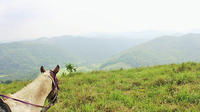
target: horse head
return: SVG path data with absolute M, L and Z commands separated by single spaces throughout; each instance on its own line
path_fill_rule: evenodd
M 59 88 L 58 80 L 56 76 L 59 71 L 60 68 L 59 65 L 57 65 L 54 70 L 51 70 L 47 72 L 49 75 L 49 77 L 52 81 L 52 89 L 48 96 L 47 97 L 48 101 L 52 104 L 56 103 L 57 99 L 58 92 Z M 45 71 L 44 66 L 41 66 L 40 70 L 42 74 L 46 73 L 46 69 Z

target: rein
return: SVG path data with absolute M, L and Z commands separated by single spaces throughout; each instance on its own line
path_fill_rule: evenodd
M 24 101 L 10 97 L 2 94 L 0 94 L 0 96 L 8 99 L 12 99 L 12 100 L 26 104 L 31 105 L 36 107 L 45 108 L 47 108 L 45 106 L 41 106 L 36 104 L 34 104 Z
M 20 102 L 24 104 L 30 105 L 36 107 L 42 108 L 41 112 L 46 112 L 50 107 L 54 105 L 56 100 L 57 100 L 58 92 L 58 91 L 60 88 L 59 87 L 58 80 L 55 73 L 51 71 L 50 73 L 51 77 L 50 75 L 49 77 L 52 81 L 54 85 L 52 91 L 50 93 L 53 91 L 53 92 L 56 91 L 56 93 L 53 99 L 49 105 L 47 106 L 43 106 L 35 104 L 30 103 L 25 101 L 14 98 L 1 94 L 0 95 L 1 97 L 14 100 L 15 101 Z M 52 72 L 53 76 L 51 74 Z

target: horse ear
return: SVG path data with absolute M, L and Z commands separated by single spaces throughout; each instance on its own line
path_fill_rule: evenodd
M 60 68 L 58 64 L 55 69 L 53 71 L 56 75 L 59 71 L 59 67 Z
M 42 65 L 40 69 L 41 73 L 47 72 L 46 71 Z

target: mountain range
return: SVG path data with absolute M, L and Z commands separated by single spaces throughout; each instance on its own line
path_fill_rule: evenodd
M 74 64 L 78 66 L 86 66 L 91 64 L 95 64 L 99 63 L 108 58 L 118 53 L 119 52 L 131 47 L 132 46 L 137 45 L 144 42 L 149 39 L 145 39 L 119 38 L 89 38 L 77 36 L 71 36 L 64 36 L 49 38 L 42 38 L 34 40 L 4 43 L 0 44 L 0 75 L 5 77 L 1 77 L 0 80 L 17 79 L 21 80 L 22 79 L 31 79 L 36 77 L 39 72 L 39 66 L 43 65 L 49 68 L 58 64 L 63 68 L 65 64 L 70 63 Z
M 165 64 L 174 63 L 178 63 L 190 61 L 199 62 L 200 60 L 200 34 L 185 34 L 187 35 L 179 36 L 163 36 L 152 40 L 142 44 L 135 46 L 120 53 L 114 56 L 107 60 L 101 65 L 101 69 L 109 69 L 124 68 L 128 68 L 144 66 L 148 66 Z
M 49 38 L 41 38 L 34 40 L 5 43 L 0 44 L 0 80 L 22 80 L 33 79 L 38 75 L 40 66 L 44 65 L 47 69 L 59 64 L 63 69 L 65 64 L 70 63 L 77 65 L 78 67 L 88 68 L 98 70 L 102 69 L 106 70 L 111 69 L 128 68 L 144 66 L 161 65 L 159 64 L 178 63 L 190 61 L 200 62 L 200 34 L 188 34 L 181 36 L 163 36 L 156 38 L 125 38 L 120 37 L 112 38 L 97 38 L 99 37 L 93 38 L 77 36 L 72 36 L 68 35 L 64 36 Z

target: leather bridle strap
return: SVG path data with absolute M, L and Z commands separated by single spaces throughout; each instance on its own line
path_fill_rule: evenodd
M 24 101 L 14 98 L 1 94 L 0 95 L 0 96 L 8 99 L 12 99 L 12 100 L 26 104 L 31 105 L 36 107 L 45 108 L 47 108 L 45 106 L 41 106 L 41 105 L 34 104 Z
M 34 104 L 24 101 L 17 99 L 4 95 L 0 94 L 0 96 L 5 98 L 14 100 L 15 101 L 20 102 L 24 104 L 30 105 L 36 107 L 42 108 L 42 111 L 40 112 L 46 112 L 50 107 L 54 105 L 53 103 L 52 103 L 47 106 L 43 106 L 35 104 Z
M 46 112 L 50 107 L 54 105 L 54 103 L 52 101 L 48 106 L 42 109 L 41 112 Z M 58 94 L 56 92 L 56 95 L 53 100 L 53 101 L 57 98 Z

